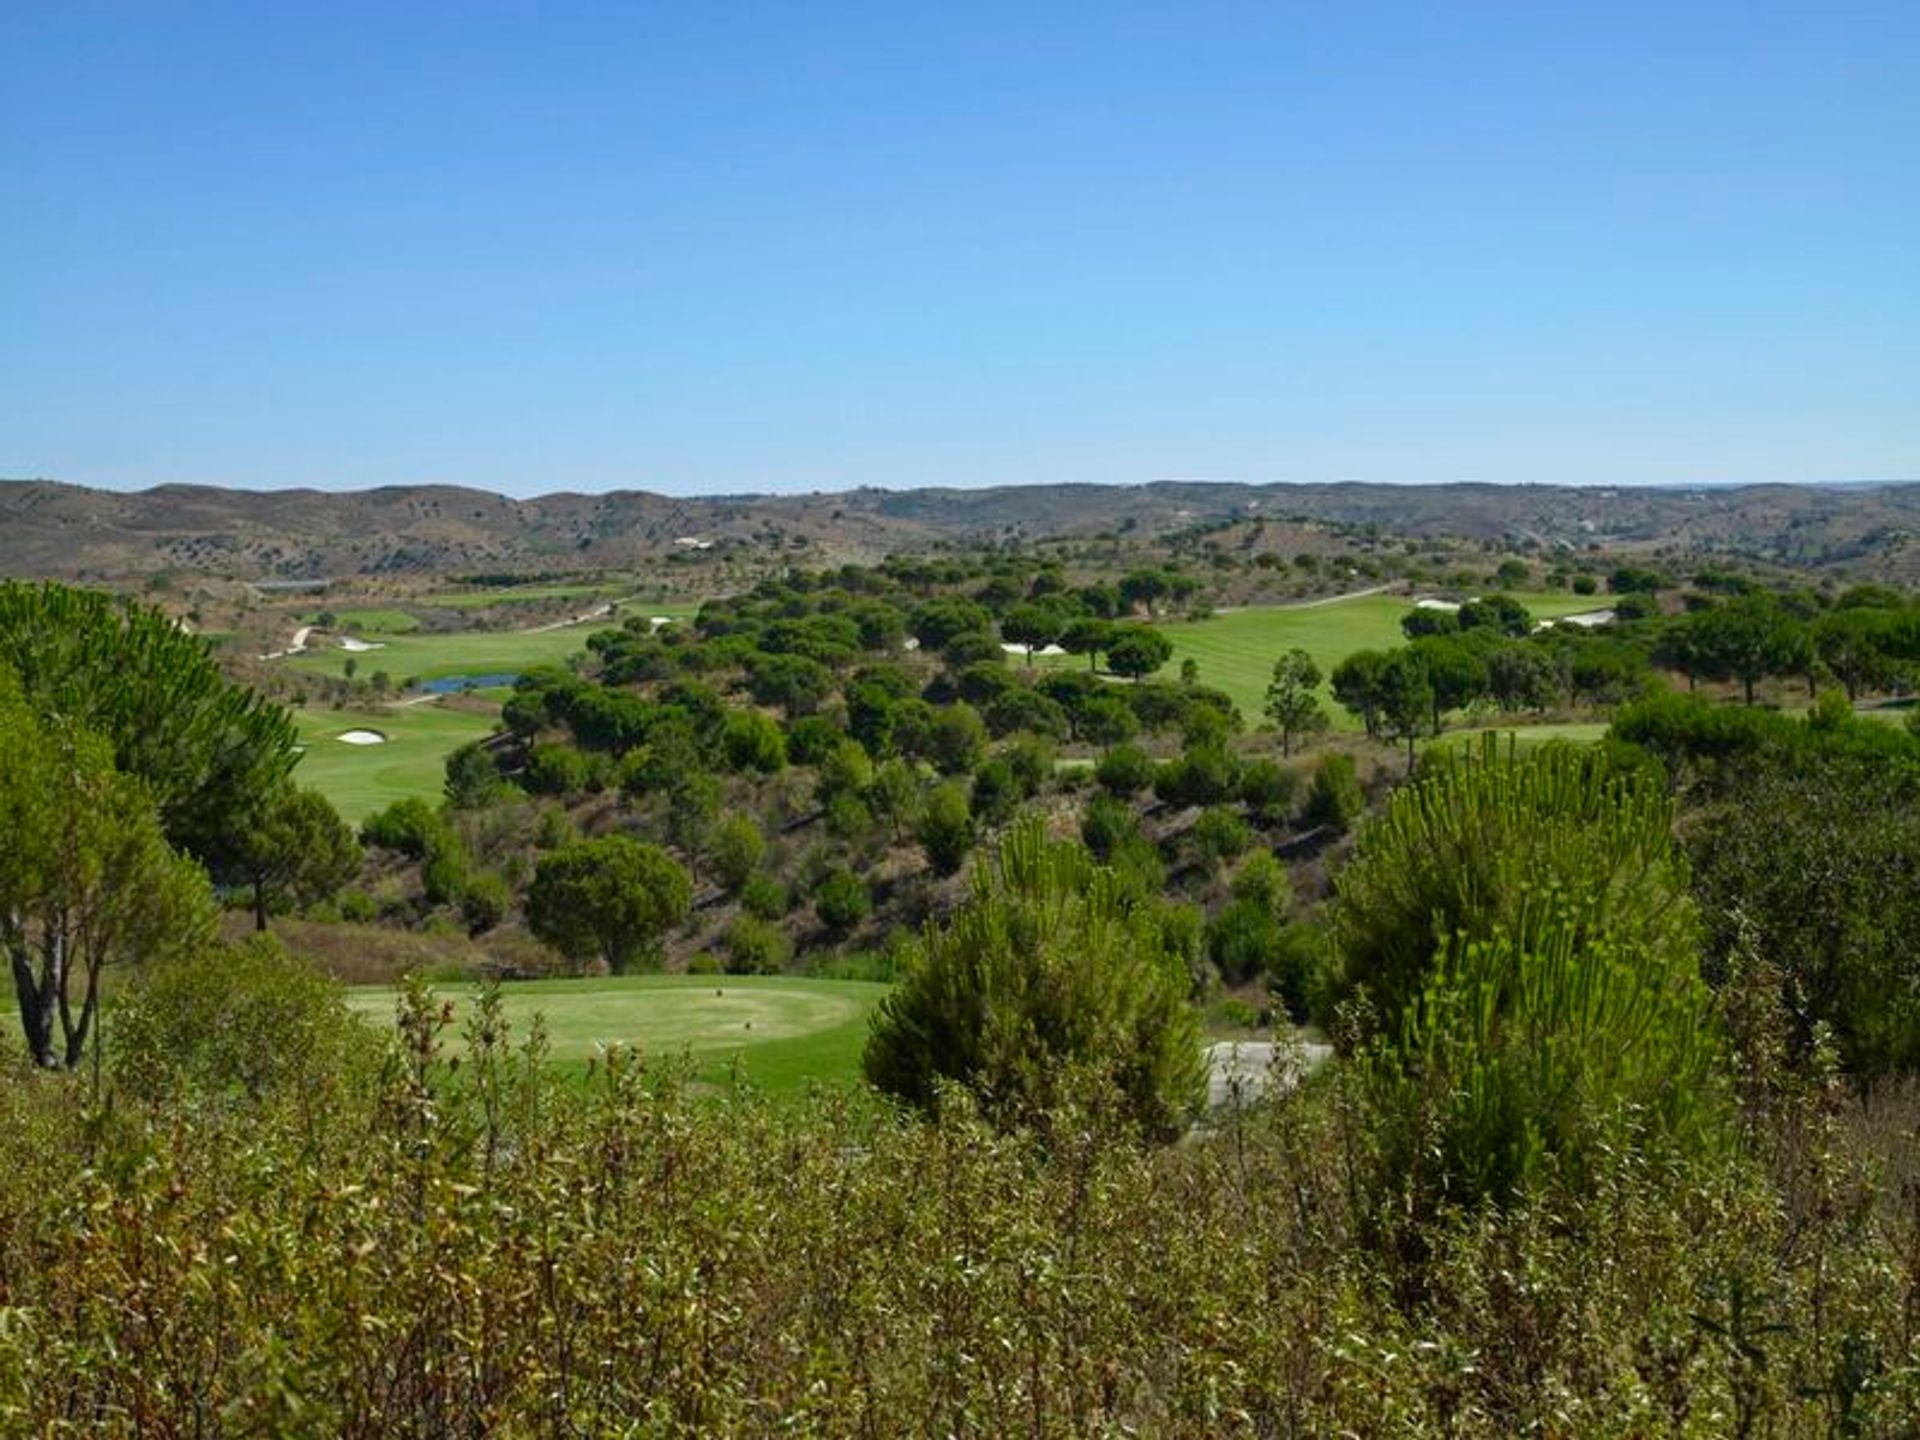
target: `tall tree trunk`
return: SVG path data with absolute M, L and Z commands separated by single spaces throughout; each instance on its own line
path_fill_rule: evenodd
M 265 933 L 268 929 L 268 923 L 264 875 L 256 871 L 253 881 L 253 907 L 257 933 Z

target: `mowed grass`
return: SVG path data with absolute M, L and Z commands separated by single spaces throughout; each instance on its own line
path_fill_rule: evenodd
M 429 703 L 374 710 L 309 707 L 292 711 L 304 750 L 293 771 L 296 782 L 317 788 L 353 824 L 396 800 L 415 796 L 436 801 L 442 795 L 445 756 L 462 744 L 490 733 L 496 721 L 492 715 Z M 352 745 L 339 740 L 340 733 L 356 729 L 377 730 L 388 738 L 380 745 Z
M 363 678 L 384 670 L 397 685 L 408 679 L 428 679 L 467 674 L 518 673 L 538 665 L 561 664 L 584 649 L 586 638 L 606 624 L 589 624 L 555 630 L 533 632 L 511 631 L 387 636 L 379 649 L 353 653 L 329 644 L 284 662 L 299 670 L 338 677 L 344 675 L 347 660 L 356 660 L 355 674 Z
M 422 606 L 453 609 L 483 609 L 501 605 L 528 604 L 577 599 L 608 599 L 632 592 L 630 586 L 614 583 L 574 583 L 491 588 L 423 595 L 418 602 Z
M 518 673 L 538 665 L 562 664 L 584 650 L 587 638 L 598 631 L 617 627 L 632 614 L 688 616 L 698 607 L 688 602 L 665 604 L 636 601 L 619 616 L 551 629 L 458 632 L 442 634 L 383 635 L 381 648 L 354 653 L 329 644 L 282 662 L 309 673 L 343 676 L 347 659 L 357 660 L 355 675 L 365 677 L 383 670 L 398 684 L 409 679 L 431 679 L 470 674 Z
M 1313 657 L 1325 678 L 1346 657 L 1359 649 L 1388 649 L 1406 643 L 1399 622 L 1414 605 L 1406 596 L 1382 594 L 1307 606 L 1256 607 L 1222 613 L 1206 620 L 1170 622 L 1159 627 L 1174 645 L 1174 655 L 1160 677 L 1175 678 L 1187 657 L 1198 661 L 1200 682 L 1227 692 L 1250 726 L 1260 723 L 1274 662 L 1287 651 L 1301 647 Z M 1515 594 L 1537 619 L 1549 619 L 1605 607 L 1606 599 L 1561 593 Z M 1322 698 L 1334 727 L 1358 730 L 1359 721 L 1337 705 L 1323 678 Z M 1057 657 L 1069 663 L 1086 663 L 1074 657 Z
M 772 1092 L 799 1090 L 809 1083 L 846 1084 L 857 1080 L 871 1012 L 891 987 L 878 983 L 779 977 L 656 975 L 520 982 L 503 987 L 501 994 L 513 1044 L 524 1038 L 535 1015 L 542 1016 L 554 1063 L 579 1071 L 612 1044 L 632 1046 L 651 1058 L 689 1054 L 702 1080 L 721 1084 L 736 1076 Z M 375 1024 L 392 1022 L 398 993 L 388 987 L 357 987 L 348 991 L 349 1006 Z M 474 986 L 449 985 L 435 991 L 455 1005 L 456 1036 L 474 996 Z

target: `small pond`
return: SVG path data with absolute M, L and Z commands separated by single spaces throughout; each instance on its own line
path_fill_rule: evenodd
M 418 691 L 431 694 L 452 694 L 475 689 L 511 687 L 520 677 L 518 672 L 453 675 L 418 681 L 415 687 Z

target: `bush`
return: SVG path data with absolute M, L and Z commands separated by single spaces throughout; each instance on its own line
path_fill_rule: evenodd
M 1641 775 L 1619 775 L 1594 753 L 1561 746 L 1546 747 L 1525 759 L 1507 758 L 1491 735 L 1483 745 L 1442 763 L 1425 779 L 1396 793 L 1385 815 L 1363 830 L 1354 856 L 1337 875 L 1333 919 L 1339 962 L 1334 999 L 1364 986 L 1383 1026 L 1395 1028 L 1404 1009 L 1424 994 L 1437 947 L 1443 939 L 1508 940 L 1512 956 L 1529 957 L 1549 944 L 1545 929 L 1574 926 L 1571 944 L 1580 954 L 1605 941 L 1614 953 L 1677 973 L 1698 965 L 1698 933 L 1684 866 L 1672 842 L 1672 806 L 1664 791 Z
M 1155 794 L 1166 803 L 1178 806 L 1215 806 L 1234 797 L 1239 780 L 1239 762 L 1223 744 L 1203 744 L 1188 748 L 1180 757 L 1159 767 L 1152 782 Z
M 1268 983 L 1270 992 L 1295 1023 L 1303 1023 L 1319 1004 L 1324 990 L 1330 939 L 1323 927 L 1308 921 L 1285 926 L 1268 961 Z
M 1637 937 L 1602 938 L 1592 924 L 1592 908 L 1577 900 L 1531 926 L 1533 940 L 1524 950 L 1511 932 L 1478 941 L 1455 935 L 1440 946 L 1419 996 L 1363 1062 L 1386 1170 L 1399 1176 L 1428 1213 L 1442 1205 L 1509 1201 L 1552 1175 L 1578 1190 L 1612 1153 L 1659 1143 L 1686 1152 L 1722 1145 L 1727 1114 L 1716 1017 L 1692 954 Z
M 1179 1134 L 1203 1090 L 1198 1026 L 1185 1001 L 1190 979 L 1149 908 L 1127 903 L 1113 877 L 1077 843 L 1049 841 L 1037 819 L 1016 825 L 991 863 L 977 868 L 970 900 L 944 927 L 930 928 L 915 947 L 900 986 L 880 1005 L 865 1055 L 866 1073 L 879 1088 L 921 1106 L 933 1105 L 942 1081 L 965 1086 L 988 1117 L 1006 1126 L 1044 1116 L 1069 1100 L 1119 1112 L 1145 1133 L 1163 1139 Z
M 966 791 L 956 782 L 948 781 L 936 787 L 928 793 L 916 830 L 917 837 L 932 869 L 939 875 L 950 875 L 958 870 L 974 844 L 974 824 Z
M 1228 808 L 1216 806 L 1203 812 L 1194 825 L 1192 835 L 1194 851 L 1201 864 L 1209 869 L 1213 869 L 1243 854 L 1252 841 L 1252 834 L 1244 819 Z
M 731 974 L 777 974 L 785 968 L 792 955 L 792 945 L 785 932 L 775 925 L 751 915 L 740 915 L 729 926 L 725 942 L 725 969 Z
M 425 898 L 431 904 L 437 905 L 454 903 L 461 895 L 467 884 L 467 858 L 456 837 L 449 834 L 445 842 L 437 845 L 430 851 L 422 867 L 421 875 Z
M 1236 985 L 1265 974 L 1280 951 L 1282 927 L 1270 909 L 1255 901 L 1240 899 L 1227 904 L 1207 925 L 1205 941 L 1208 959 L 1225 982 Z
M 497 801 L 506 789 L 492 751 L 483 742 L 473 741 L 458 747 L 448 755 L 445 764 L 445 794 L 448 804 L 457 809 L 474 809 L 483 808 Z
M 733 812 L 716 823 L 708 842 L 708 858 L 716 879 L 726 894 L 738 894 L 763 863 L 767 848 L 765 836 L 758 823 L 749 815 Z
M 1123 744 L 1115 746 L 1100 758 L 1095 773 L 1099 784 L 1113 794 L 1124 797 L 1137 795 L 1152 785 L 1156 766 L 1152 757 L 1138 746 Z
M 1130 804 L 1112 795 L 1100 793 L 1090 799 L 1082 812 L 1080 826 L 1081 838 L 1095 857 L 1104 863 L 1109 860 L 1117 846 L 1129 838 L 1139 835 L 1138 815 Z
M 851 931 L 872 911 L 872 901 L 867 885 L 856 875 L 845 868 L 835 868 L 815 888 L 813 899 L 816 912 L 823 924 L 836 936 L 843 936 Z
M 435 808 L 422 799 L 409 798 L 397 801 L 363 821 L 360 832 L 362 841 L 367 846 L 393 850 L 417 860 L 425 857 L 430 844 L 449 833 L 445 822 Z
M 505 919 L 512 906 L 512 894 L 504 879 L 494 872 L 482 872 L 468 878 L 459 894 L 460 909 L 470 935 L 478 935 L 494 928 Z
M 593 773 L 588 756 L 574 746 L 557 742 L 542 742 L 531 747 L 520 780 L 522 787 L 532 794 L 566 797 L 582 794 L 587 790 Z
M 771 774 L 783 769 L 787 761 L 786 744 L 779 727 L 771 718 L 756 711 L 736 710 L 728 714 L 722 733 L 722 749 L 728 764 L 734 770 Z
M 1345 831 L 1365 811 L 1365 796 L 1358 780 L 1354 761 L 1349 755 L 1329 754 L 1321 757 L 1314 769 L 1303 811 L 1303 820 L 1310 827 Z
M 257 1101 L 277 1093 L 339 1083 L 357 1073 L 370 1073 L 380 1051 L 376 1035 L 348 1011 L 342 990 L 271 938 L 257 936 L 238 946 L 212 948 L 155 966 L 144 972 L 115 1010 L 111 1051 L 115 1081 L 137 1095 L 162 1098 L 185 1086 L 213 1094 L 238 1096 Z
M 790 907 L 790 899 L 787 887 L 775 877 L 762 873 L 756 873 L 747 880 L 740 890 L 740 901 L 745 912 L 764 920 L 776 920 L 786 916 Z
M 970 807 L 974 815 L 983 823 L 990 826 L 998 824 L 1010 817 L 1023 798 L 1023 789 L 1005 760 L 995 757 L 984 762 L 975 774 L 971 788 Z
M 1239 797 L 1259 824 L 1267 826 L 1280 824 L 1289 817 L 1302 788 L 1303 778 L 1300 770 L 1263 758 L 1248 761 L 1242 768 L 1239 785 Z

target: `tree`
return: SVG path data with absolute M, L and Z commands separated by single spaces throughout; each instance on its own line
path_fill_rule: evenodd
M 767 715 L 751 710 L 737 710 L 728 714 L 722 730 L 721 744 L 728 765 L 736 771 L 752 771 L 762 774 L 773 774 L 784 768 L 786 761 L 786 746 L 778 725 Z
M 910 952 L 905 977 L 878 1010 L 864 1057 L 865 1072 L 877 1087 L 921 1107 L 934 1105 L 942 1081 L 967 1087 L 988 1119 L 1005 1127 L 1045 1118 L 1069 1101 L 1111 1107 L 1149 1136 L 1171 1140 L 1183 1130 L 1204 1089 L 1199 1030 L 1186 998 L 1190 983 L 1186 960 L 1172 947 L 1155 906 L 1133 903 L 1111 869 L 1099 866 L 1078 842 L 1048 840 L 1042 823 L 1031 819 L 1015 826 L 992 861 L 977 868 L 969 901 L 943 926 L 930 926 Z
M 615 835 L 571 842 L 541 858 L 526 903 L 527 924 L 536 936 L 552 945 L 577 966 L 599 958 L 611 973 L 619 974 L 644 961 L 657 961 L 659 942 L 668 930 L 685 919 L 691 905 L 691 883 L 686 871 L 661 848 Z
M 1895 669 L 1889 653 L 1892 649 L 1893 617 L 1884 609 L 1861 607 L 1838 609 L 1821 617 L 1814 625 L 1813 639 L 1819 658 L 1842 684 L 1850 701 L 1858 699 L 1863 691 L 1880 689 L 1887 685 Z
M 66 723 L 42 721 L 3 670 L 0 675 L 0 836 L 0 949 L 9 961 L 26 1048 L 37 1065 L 70 1069 L 80 1064 L 93 1037 L 104 970 L 185 954 L 212 942 L 216 917 L 215 899 L 203 870 L 168 845 L 151 792 L 143 781 L 115 770 L 111 743 Z
M 41 716 L 56 716 L 105 740 L 115 769 L 145 781 L 169 842 L 217 870 L 228 860 L 256 799 L 286 777 L 297 758 L 293 721 L 279 705 L 225 678 L 204 639 L 184 632 L 162 612 L 106 594 L 58 584 L 0 583 L 0 663 L 14 670 L 24 702 Z
M 444 792 L 448 803 L 455 809 L 480 809 L 492 804 L 504 793 L 505 785 L 493 753 L 483 742 L 473 741 L 460 746 L 448 754 L 445 764 Z
M 1471 643 L 1455 637 L 1435 637 L 1418 641 L 1408 647 L 1424 671 L 1431 694 L 1430 715 L 1433 734 L 1441 733 L 1443 716 L 1450 711 L 1467 707 L 1486 694 L 1488 683 L 1486 666 L 1479 650 Z
M 1365 648 L 1352 653 L 1335 666 L 1330 677 L 1332 693 L 1339 704 L 1361 720 L 1368 737 L 1377 737 L 1379 730 L 1381 695 L 1381 678 L 1387 663 L 1387 652 Z
M 1490 630 L 1509 638 L 1520 639 L 1530 634 L 1533 626 L 1531 614 L 1521 602 L 1506 594 L 1496 594 L 1464 603 L 1456 615 L 1458 629 L 1464 632 L 1479 629 Z
M 1114 626 L 1110 620 L 1096 616 L 1084 616 L 1068 622 L 1057 641 L 1068 654 L 1088 656 L 1090 670 L 1097 670 L 1099 656 L 1106 648 L 1114 632 Z
M 927 741 L 927 757 L 941 773 L 951 775 L 967 773 L 977 764 L 988 743 L 988 729 L 977 711 L 962 701 L 939 709 L 934 715 Z
M 1317 695 L 1322 673 L 1310 654 L 1303 649 L 1295 648 L 1276 660 L 1266 695 L 1265 712 L 1281 733 L 1283 756 L 1290 757 L 1293 737 L 1324 727 L 1327 718 Z
M 709 861 L 717 881 L 727 894 L 738 894 L 763 863 L 767 848 L 764 832 L 751 815 L 735 812 L 721 819 L 714 828 L 709 844 Z
M 1034 652 L 1059 640 L 1065 628 L 1065 619 L 1056 606 L 1038 603 L 1015 605 L 1002 619 L 1000 626 L 1001 638 L 1008 643 L 1020 646 L 1025 650 L 1027 662 L 1031 667 Z
M 1124 577 L 1118 587 L 1118 595 L 1128 610 L 1144 607 L 1150 618 L 1154 613 L 1156 603 L 1169 593 L 1170 583 L 1167 573 L 1161 569 L 1145 568 L 1133 572 Z
M 1503 710 L 1541 710 L 1552 704 L 1558 690 L 1558 678 L 1550 657 L 1537 647 L 1522 642 L 1500 646 L 1488 652 L 1485 659 L 1488 693 Z
M 1114 673 L 1137 681 L 1159 670 L 1171 657 L 1173 650 L 1171 642 L 1160 632 L 1148 626 L 1132 625 L 1117 627 L 1106 650 L 1108 667 Z
M 252 887 L 255 930 L 265 932 L 269 913 L 280 904 L 309 905 L 333 895 L 359 872 L 362 856 L 352 832 L 328 800 L 317 791 L 285 785 L 276 788 L 258 804 L 240 841 L 240 861 Z
M 813 899 L 816 913 L 822 922 L 835 937 L 843 937 L 856 927 L 872 910 L 872 901 L 868 887 L 856 874 L 843 867 L 837 867 L 827 873 L 815 888 Z
M 1737 680 L 1742 686 L 1746 704 L 1754 704 L 1756 682 L 1771 675 L 1790 673 L 1801 664 L 1804 633 L 1799 622 L 1785 612 L 1776 598 L 1763 592 L 1740 596 L 1690 616 L 1687 624 L 1692 634 L 1691 651 L 1701 671 L 1712 678 Z
M 1415 764 L 1415 740 L 1435 709 L 1435 692 L 1422 657 L 1409 647 L 1391 653 L 1379 672 L 1377 701 L 1382 729 L 1389 740 L 1404 740 L 1407 747 L 1407 774 L 1412 775 Z

